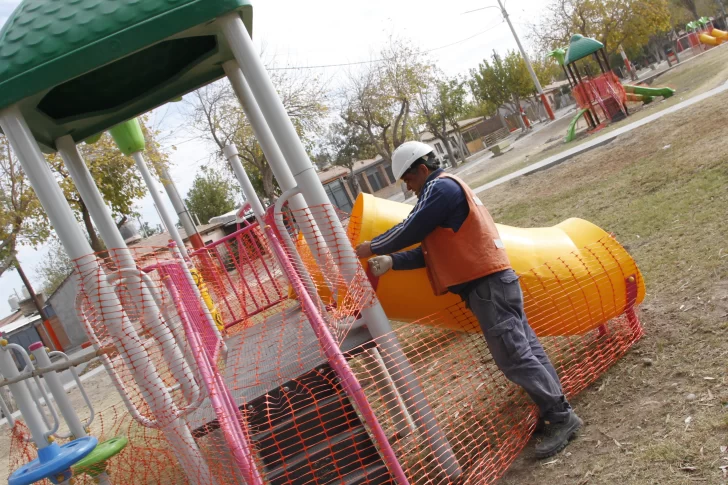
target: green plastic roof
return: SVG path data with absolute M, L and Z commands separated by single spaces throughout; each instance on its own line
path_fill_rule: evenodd
M 23 0 L 0 31 L 0 109 L 17 103 L 43 150 L 54 151 L 54 139 L 67 134 L 79 141 L 154 108 L 223 76 L 222 63 L 233 58 L 224 36 L 213 20 L 228 13 L 238 12 L 252 36 L 252 7 L 249 0 Z
M 569 46 L 566 53 L 565 64 L 570 64 L 591 54 L 598 51 L 604 47 L 602 43 L 594 39 L 583 36 L 579 34 L 576 34 L 571 37 Z

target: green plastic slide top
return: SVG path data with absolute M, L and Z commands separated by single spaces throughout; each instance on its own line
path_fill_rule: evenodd
M 109 131 L 112 137 L 122 153 L 126 156 L 130 156 L 134 153 L 143 151 L 145 147 L 145 140 L 138 119 L 136 118 L 112 127 Z

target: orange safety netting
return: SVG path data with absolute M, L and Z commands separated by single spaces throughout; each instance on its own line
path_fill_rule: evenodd
M 132 251 L 138 268 L 123 269 L 113 255 L 98 266 L 94 257 L 76 261 L 82 280 L 77 307 L 95 344 L 116 349 L 103 358 L 108 373 L 125 400 L 99 411 L 90 432 L 101 440 L 124 434 L 130 444 L 107 464 L 112 484 L 244 484 L 245 479 L 224 428 L 237 427 L 240 446 L 250 450 L 253 470 L 264 484 L 396 483 L 362 411 L 346 391 L 340 376 L 329 363 L 297 295 L 290 294 L 284 269 L 277 262 L 269 241 L 274 231 L 254 227 L 243 234 L 255 234 L 246 242 L 241 239 L 191 258 L 210 289 L 212 308 L 201 301 L 184 275 L 185 265 L 170 248 L 143 248 Z M 410 484 L 490 483 L 502 475 L 530 439 L 538 415 L 535 406 L 519 387 L 508 381 L 495 365 L 481 334 L 437 327 L 444 312 L 411 322 L 391 322 L 393 331 L 374 337 L 363 321 L 377 301 L 365 270 L 354 256 L 344 232 L 336 233 L 336 212 L 330 206 L 290 212 L 295 222 L 281 235 L 283 250 L 343 354 L 351 371 L 385 434 Z M 558 311 L 568 326 L 599 313 L 613 315 L 615 301 L 625 305 L 597 329 L 576 335 L 545 337 L 541 340 L 560 376 L 567 396 L 572 397 L 598 378 L 643 335 L 634 309 L 636 267 L 612 256 L 616 241 L 609 238 L 578 254 L 582 266 L 565 268 L 574 278 L 554 282 L 543 277 L 565 263 L 557 260 L 521 276 L 528 318 L 538 323 L 539 313 Z M 601 299 L 585 298 L 580 289 L 585 282 L 607 277 L 606 273 L 630 279 L 627 295 L 601 294 Z M 12 470 L 36 456 L 32 445 L 22 441 L 28 430 L 19 422 L 13 433 L 10 466 Z M 210 395 L 198 366 L 203 352 L 221 380 Z M 240 415 L 215 413 L 210 399 L 228 392 Z M 462 303 L 443 310 L 477 331 L 478 323 Z M 211 330 L 214 310 L 222 313 L 227 327 L 219 336 Z M 200 334 L 202 346 L 196 349 L 190 332 Z M 247 255 L 241 258 L 239 248 L 254 243 Z M 90 477 L 80 476 L 77 483 L 91 483 Z M 157 269 L 171 264 L 176 272 Z

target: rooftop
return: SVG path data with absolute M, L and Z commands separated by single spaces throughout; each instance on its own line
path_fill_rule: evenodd
M 0 334 L 9 334 L 16 330 L 33 323 L 41 318 L 37 313 L 26 316 L 19 310 L 0 320 Z
M 458 121 L 459 128 L 462 130 L 467 128 L 480 122 L 486 118 L 481 116 L 482 117 L 471 118 Z M 433 134 L 428 131 L 421 131 L 420 134 L 420 140 L 424 142 L 430 141 L 436 138 Z M 447 133 L 449 134 L 456 130 L 452 125 L 448 124 L 447 127 Z
M 322 171 L 318 172 L 318 177 L 322 183 L 326 183 L 344 176 L 348 176 L 350 172 L 348 168 L 334 165 Z M 355 174 L 383 160 L 381 157 L 376 157 L 378 158 L 356 161 L 352 167 Z

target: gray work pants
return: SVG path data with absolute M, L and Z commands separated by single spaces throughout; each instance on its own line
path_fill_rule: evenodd
M 561 422 L 567 418 L 570 407 L 563 393 L 559 378 L 537 337 L 528 322 L 523 309 L 523 298 L 517 275 L 511 268 L 485 277 L 470 291 L 466 301 L 468 306 L 478 319 L 487 344 L 496 364 L 509 380 L 522 387 L 537 405 L 544 420 L 552 422 Z

